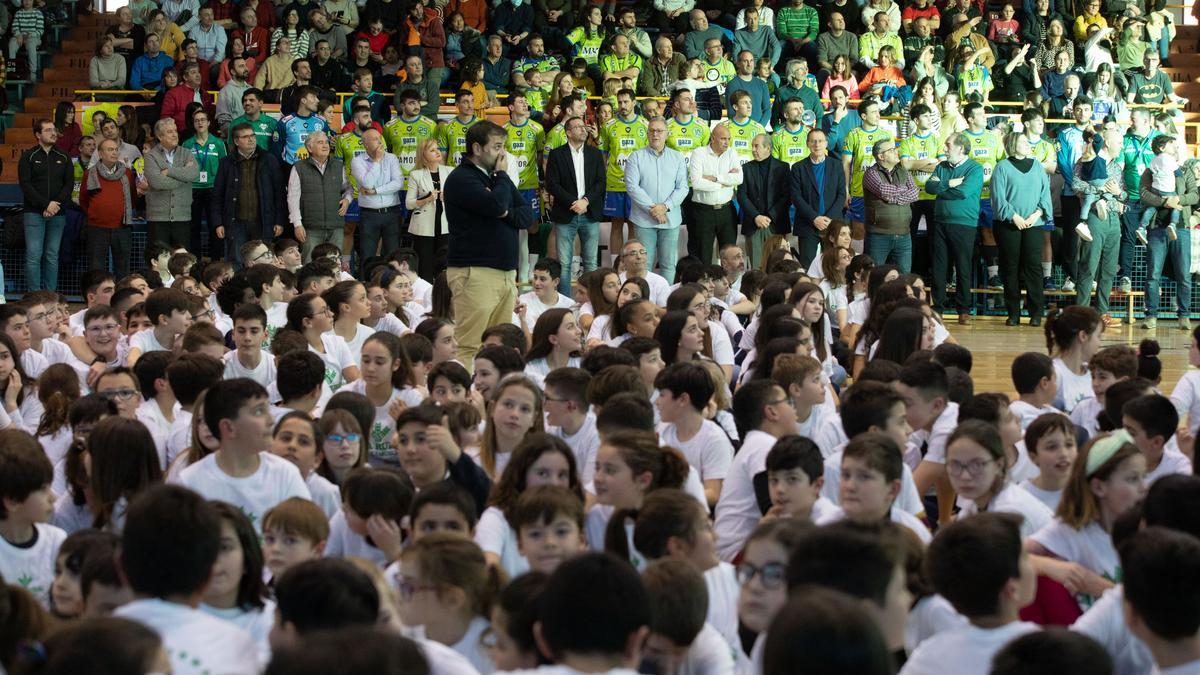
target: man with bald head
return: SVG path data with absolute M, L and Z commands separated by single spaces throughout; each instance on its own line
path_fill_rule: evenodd
M 702 58 L 705 53 L 705 45 L 708 40 L 712 39 L 723 40 L 724 34 L 719 26 L 710 25 L 705 12 L 699 9 L 693 9 L 689 14 L 689 22 L 692 30 L 685 35 L 684 42 L 684 52 L 687 58 Z
M 682 54 L 675 52 L 671 40 L 664 36 L 659 36 L 655 42 L 653 54 L 645 61 L 645 66 L 641 74 L 638 93 L 642 96 L 664 97 L 672 95 L 675 83 L 684 78 L 685 72 L 686 60 Z
M 376 255 L 381 237 L 383 242 L 382 255 L 387 255 L 399 247 L 399 225 L 402 214 L 399 195 L 404 185 L 404 178 L 397 156 L 387 151 L 382 135 L 373 128 L 363 132 L 362 141 L 366 153 L 353 158 L 350 170 L 359 190 L 360 228 L 360 259 L 365 260 Z
M 737 154 L 730 147 L 730 129 L 723 124 L 712 128 L 708 145 L 702 146 L 693 151 L 688 158 L 689 177 L 692 186 L 691 217 L 688 223 L 688 253 L 699 257 L 706 264 L 712 264 L 714 237 L 721 246 L 736 242 L 736 216 L 733 204 L 735 190 L 743 181 L 741 162 Z

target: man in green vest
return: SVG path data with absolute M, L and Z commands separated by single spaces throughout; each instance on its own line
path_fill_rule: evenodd
M 287 184 L 287 203 L 289 219 L 294 227 L 297 241 L 301 243 L 302 258 L 307 263 L 311 258 L 312 250 L 321 243 L 332 243 L 340 248 L 344 235 L 344 217 L 351 201 L 352 189 L 341 160 L 331 156 L 329 138 L 324 132 L 317 131 L 310 134 L 304 142 L 309 156 L 293 165 Z

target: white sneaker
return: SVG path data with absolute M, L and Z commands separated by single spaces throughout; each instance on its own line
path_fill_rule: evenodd
M 1135 232 L 1135 237 L 1138 243 L 1145 245 L 1148 243 L 1147 230 L 1144 228 L 1138 228 Z
M 1061 287 L 1061 291 L 1065 293 L 1072 293 L 1076 291 L 1076 286 L 1072 279 L 1071 280 L 1068 276 L 1064 281 Z
M 1075 230 L 1078 235 L 1083 241 L 1088 242 L 1094 241 L 1087 223 L 1082 221 L 1076 226 Z
M 1166 229 L 1167 229 L 1167 236 L 1169 241 L 1176 241 L 1178 237 L 1177 236 L 1177 231 L 1175 225 L 1168 225 Z

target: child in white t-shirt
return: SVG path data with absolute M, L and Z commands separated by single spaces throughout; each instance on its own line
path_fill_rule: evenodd
M 1177 155 L 1176 138 L 1166 135 L 1160 135 L 1151 140 L 1151 149 L 1155 155 L 1148 165 L 1151 176 L 1151 190 L 1157 196 L 1165 198 L 1176 197 L 1176 174 L 1181 169 Z M 1159 208 L 1146 208 L 1141 217 L 1140 223 L 1135 235 L 1140 243 L 1147 244 L 1147 230 L 1156 220 L 1161 209 L 1168 212 L 1167 237 L 1173 242 L 1177 237 L 1176 227 L 1179 222 L 1180 208 L 1161 207 Z
M 395 451 L 391 444 L 391 437 L 395 429 L 394 418 L 404 408 L 420 405 L 424 397 L 414 386 L 415 380 L 411 365 L 401 345 L 401 339 L 388 332 L 377 332 L 367 338 L 361 348 L 362 377 L 342 387 L 339 391 L 347 391 L 365 395 L 374 408 L 374 420 L 367 436 L 370 457 L 388 463 L 394 463 Z
M 286 414 L 275 423 L 271 448 L 271 453 L 295 464 L 311 494 L 311 500 L 318 505 L 328 518 L 332 518 L 341 506 L 341 495 L 338 487 L 318 472 L 317 468 L 325 461 L 322 437 L 316 420 L 307 414 L 299 411 L 294 411 Z
M 299 497 L 292 497 L 275 506 L 264 515 L 262 529 L 262 549 L 264 564 L 272 579 L 278 579 L 289 569 L 303 562 L 321 558 L 329 536 L 329 522 L 325 512 L 313 502 Z
M 266 312 L 258 304 L 243 304 L 235 310 L 232 318 L 233 324 L 233 341 L 236 349 L 224 355 L 225 379 L 243 377 L 251 379 L 266 387 L 276 381 L 276 367 L 275 360 L 271 355 L 264 352 L 263 346 L 268 337 Z
M 1159 478 L 1172 474 L 1192 475 L 1192 461 L 1177 449 L 1171 447 L 1178 423 L 1178 417 L 1171 400 L 1159 394 L 1149 394 L 1129 400 L 1122 408 L 1124 427 L 1146 459 L 1147 474 L 1144 479 L 1147 489 Z
M 221 546 L 209 585 L 205 590 L 200 610 L 209 615 L 229 622 L 245 631 L 254 640 L 260 662 L 267 662 L 270 658 L 268 638 L 274 623 L 274 604 L 264 581 L 263 559 L 257 534 L 248 517 L 236 507 L 222 502 L 214 502 L 213 506 L 219 514 L 221 522 Z
M 947 449 L 947 471 L 961 508 L 956 517 L 962 519 L 982 512 L 1003 512 L 1014 513 L 1022 517 L 1021 528 L 1022 539 L 1027 537 L 1052 520 L 1053 512 L 1044 504 L 1017 484 L 1009 482 L 1003 443 L 995 425 L 981 419 L 970 419 L 961 422 L 951 437 Z
M 1009 409 L 1018 418 L 1022 432 L 1039 416 L 1046 413 L 1061 411 L 1052 405 L 1057 393 L 1057 375 L 1052 361 L 1048 356 L 1035 352 L 1028 352 L 1018 356 L 1012 363 L 1011 373 L 1014 386 L 1019 398 L 1010 404 Z
M 992 656 L 1011 640 L 1038 629 L 1037 625 L 1019 620 L 1019 611 L 1034 600 L 1037 582 L 1030 556 L 1023 549 L 1017 518 L 1011 514 L 983 513 L 946 525 L 929 547 L 926 562 L 934 588 L 970 621 L 968 625 L 933 636 L 920 644 L 900 671 L 902 675 L 953 673 L 965 675 L 985 675 L 991 671 Z
M 142 354 L 154 351 L 174 351 L 176 339 L 182 335 L 192 323 L 190 310 L 191 302 L 189 296 L 180 290 L 169 288 L 159 288 L 151 292 L 145 302 L 147 317 L 153 325 L 152 330 L 139 332 L 130 338 L 127 362 L 131 367 Z
M 1186 598 L 1196 598 L 1198 581 L 1194 573 L 1200 569 L 1200 544 L 1191 533 L 1159 527 L 1151 527 L 1134 534 L 1121 550 L 1121 559 L 1124 577 L 1123 594 L 1126 619 L 1130 632 L 1148 646 L 1156 664 L 1154 671 L 1164 675 L 1200 672 L 1199 646 L 1194 627 L 1199 619 L 1200 608 Z
M 550 575 L 563 561 L 588 550 L 584 532 L 584 503 L 578 491 L 556 485 L 542 485 L 527 488 L 516 501 L 511 513 L 511 526 L 517 533 L 519 554 L 528 562 L 530 570 Z
M 1075 305 L 1046 317 L 1046 332 L 1053 357 L 1053 366 L 1056 372 L 1056 393 L 1053 405 L 1069 415 L 1078 404 L 1092 393 L 1092 375 L 1089 368 L 1091 359 L 1101 348 L 1101 335 L 1105 328 L 1100 314 L 1090 307 Z
M 676 362 L 658 374 L 655 383 L 659 393 L 655 404 L 663 423 L 658 430 L 662 444 L 680 450 L 691 465 L 700 473 L 710 508 L 716 503 L 721 491 L 721 485 L 728 472 L 733 459 L 732 445 L 722 429 L 715 422 L 705 419 L 704 412 L 715 392 L 715 386 L 706 369 L 696 362 Z
M 1070 413 L 1071 421 L 1085 430 L 1090 438 L 1099 432 L 1099 415 L 1104 411 L 1105 393 L 1114 384 L 1137 376 L 1138 364 L 1137 352 L 1129 345 L 1112 345 L 1099 350 L 1091 358 L 1088 363 L 1092 395 L 1079 401 Z
M 1037 467 L 1038 475 L 1024 480 L 1019 484 L 1052 511 L 1056 511 L 1078 453 L 1075 429 L 1070 421 L 1056 413 L 1047 413 L 1034 420 L 1026 431 L 1025 443 L 1029 459 Z
M 219 381 L 206 392 L 204 422 L 218 439 L 220 445 L 214 453 L 189 466 L 179 474 L 179 483 L 194 490 L 209 499 L 225 501 L 241 508 L 258 528 L 266 511 L 285 499 L 295 496 L 311 499 L 311 495 L 296 465 L 265 451 L 270 448 L 272 423 L 266 392 L 261 386 L 248 378 Z
M 19 429 L 0 430 L 0 498 L 4 499 L 0 511 L 0 573 L 8 583 L 20 585 L 48 608 L 50 601 L 50 591 L 54 578 L 59 548 L 67 535 L 62 529 L 48 524 L 53 513 L 54 497 L 50 487 L 54 469 L 34 437 Z
M 684 600 L 706 592 L 702 576 L 695 568 L 683 561 L 662 559 L 649 564 L 642 574 L 642 580 L 652 606 L 651 621 L 642 656 L 656 665 L 660 672 L 684 675 L 701 675 L 709 673 L 732 673 L 734 668 L 733 649 L 716 628 L 706 621 L 706 615 L 701 604 Z
M 172 352 L 158 351 L 143 355 L 133 369 L 139 383 L 139 388 L 146 395 L 144 401 L 136 408 L 135 417 L 146 426 L 154 440 L 163 470 L 167 469 L 167 443 L 171 427 L 181 407 L 177 401 L 167 379 L 166 370 L 176 358 Z
M 331 519 L 329 540 L 323 552 L 325 557 L 361 557 L 383 568 L 399 558 L 403 542 L 402 522 L 408 514 L 413 498 L 413 490 L 396 471 L 390 469 L 363 467 L 350 472 L 341 487 L 343 501 L 341 510 Z
M 900 448 L 890 436 L 877 432 L 867 432 L 852 438 L 843 451 L 839 489 L 839 505 L 816 524 L 821 525 L 845 519 L 862 523 L 875 523 L 890 520 L 906 527 L 927 544 L 931 538 L 928 529 L 917 517 L 894 504 L 900 493 L 904 462 Z
M 595 461 L 600 442 L 595 415 L 589 408 L 586 395 L 591 376 L 587 371 L 575 368 L 562 368 L 549 372 L 544 383 L 546 423 L 546 432 L 563 440 L 571 449 L 575 457 L 575 464 L 582 484 L 587 486 L 592 484 L 596 468 Z M 477 364 L 476 378 L 479 373 Z
M 567 290 L 562 290 L 561 276 L 562 268 L 560 262 L 552 258 L 542 257 L 534 265 L 531 278 L 532 290 L 518 296 L 515 323 L 531 334 L 538 319 L 546 310 L 554 308 L 571 309 L 575 303 L 569 292 L 570 280 L 567 280 Z

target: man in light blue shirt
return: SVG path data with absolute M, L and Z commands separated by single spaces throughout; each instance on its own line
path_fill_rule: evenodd
M 683 155 L 677 151 L 666 147 L 667 130 L 666 123 L 661 117 L 650 121 L 647 134 L 648 146 L 632 153 L 626 162 L 625 171 L 626 191 L 631 203 L 630 220 L 636 227 L 636 234 L 647 250 L 647 270 L 653 270 L 656 258 L 660 266 L 661 275 L 670 282 L 674 281 L 676 261 L 678 257 L 678 240 L 681 223 L 681 205 L 688 192 L 687 171 Z
M 377 250 L 381 237 L 383 241 L 382 255 L 387 255 L 399 247 L 399 226 L 401 215 L 400 192 L 404 185 L 404 177 L 397 156 L 387 151 L 381 133 L 373 128 L 362 133 L 362 142 L 366 153 L 353 158 L 351 165 L 351 172 L 359 188 L 360 232 L 360 256 L 363 260 L 379 254 Z
M 198 58 L 210 63 L 218 63 L 225 58 L 227 39 L 226 31 L 214 22 L 214 13 L 212 8 L 207 5 L 200 9 L 198 23 L 188 31 L 188 36 L 196 41 L 198 50 Z

